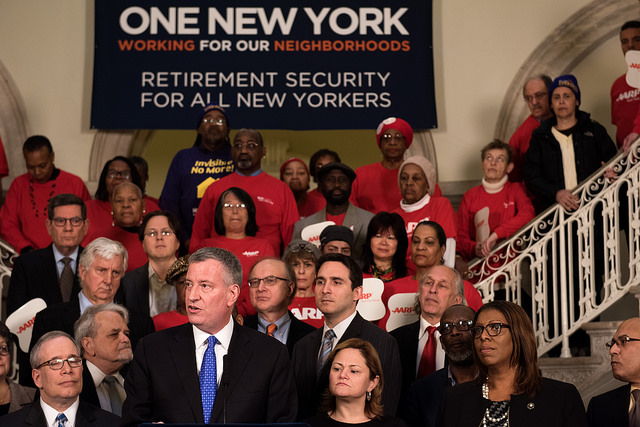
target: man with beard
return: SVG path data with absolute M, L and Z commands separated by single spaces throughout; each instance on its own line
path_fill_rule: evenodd
M 208 105 L 202 110 L 197 123 L 197 135 L 195 143 L 191 148 L 183 149 L 176 154 L 170 166 L 160 198 L 160 208 L 170 211 L 179 219 L 185 242 L 189 241 L 195 216 L 202 198 L 208 186 L 233 172 L 234 168 L 229 137 L 230 125 L 225 109 L 217 105 Z
M 301 232 L 307 226 L 326 221 L 332 221 L 337 225 L 341 225 L 349 228 L 353 231 L 354 237 L 351 256 L 357 260 L 361 258 L 362 248 L 366 239 L 367 228 L 373 214 L 352 204 L 349 200 L 353 182 L 356 177 L 355 172 L 348 166 L 342 163 L 328 163 L 316 172 L 319 183 L 317 187 L 326 200 L 326 207 L 320 211 L 295 223 L 293 231 L 293 239 L 301 239 Z
M 476 378 L 478 370 L 474 360 L 473 351 L 474 340 L 471 329 L 474 323 L 475 311 L 469 307 L 458 304 L 448 308 L 442 315 L 439 328 L 440 340 L 446 355 L 448 365 L 425 378 L 418 380 L 412 384 L 403 409 L 399 412 L 410 427 L 434 427 L 441 402 L 446 389 L 455 385 L 470 381 Z
M 256 209 L 256 221 L 259 228 L 256 237 L 268 240 L 272 245 L 276 254 L 281 254 L 281 246 L 289 243 L 293 225 L 299 218 L 296 202 L 291 190 L 286 184 L 264 172 L 261 168 L 261 160 L 267 155 L 262 136 L 256 129 L 240 129 L 235 136 L 232 145 L 232 154 L 235 166 L 235 173 L 227 176 L 214 183 L 206 190 L 194 222 L 190 248 L 191 252 L 204 246 L 204 239 L 215 236 L 214 223 L 215 206 L 221 194 L 231 187 L 237 187 L 246 191 L 254 201 Z
M 122 411 L 122 403 L 126 395 L 124 388 L 124 379 L 120 371 L 133 359 L 128 324 L 129 317 L 127 309 L 115 303 L 110 303 L 89 307 L 74 325 L 75 342 L 81 347 L 85 365 L 83 371 L 83 386 L 80 398 L 85 401 L 121 417 Z

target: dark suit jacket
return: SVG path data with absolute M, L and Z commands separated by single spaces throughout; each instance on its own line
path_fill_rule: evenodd
M 542 389 L 533 398 L 523 395 L 512 395 L 509 412 L 509 425 L 521 427 L 587 427 L 587 421 L 583 403 L 577 389 L 571 384 L 561 382 L 543 377 Z M 482 397 L 481 385 L 474 382 L 469 382 L 447 389 L 444 398 L 438 417 L 437 425 L 441 427 L 456 426 L 479 426 L 489 402 Z M 616 424 L 608 424 L 612 426 Z
M 426 377 L 416 381 L 411 385 L 406 399 L 401 402 L 399 414 L 409 427 L 435 427 L 438 413 L 445 390 L 452 386 L 448 377 L 448 368 L 443 368 Z
M 146 264 L 125 274 L 125 275 L 122 279 L 121 284 L 123 303 L 130 311 L 150 316 L 149 301 L 149 263 Z
M 76 419 L 75 426 L 80 427 L 88 426 L 95 427 L 111 427 L 119 425 L 120 417 L 89 404 L 80 401 Z M 39 401 L 39 400 L 16 412 L 0 417 L 0 427 L 31 426 L 36 426 L 41 427 L 47 425 L 46 420 Z
M 101 407 L 100 403 L 92 375 L 87 366 L 86 360 L 83 358 L 83 387 L 81 392 L 79 396 L 81 400 L 85 402 L 93 405 L 97 407 Z M 120 373 L 122 376 L 126 375 L 126 367 L 129 365 L 124 365 Z
M 318 328 L 299 341 L 295 346 L 292 360 L 298 393 L 299 411 L 299 419 L 305 419 L 316 414 L 321 395 L 328 385 L 328 368 L 326 365 L 318 379 L 317 372 L 317 360 L 322 340 L 323 328 Z M 357 312 L 355 317 L 341 338 L 340 342 L 353 338 L 359 338 L 369 341 L 378 352 L 382 364 L 384 379 L 384 388 L 382 398 L 385 415 L 395 415 L 397 409 L 401 383 L 401 369 L 397 343 L 391 336 L 380 328 L 362 318 Z
M 294 345 L 302 338 L 316 329 L 310 325 L 299 320 L 288 310 L 288 314 L 291 320 L 288 337 L 287 336 L 286 345 L 290 356 L 292 356 Z M 255 330 L 258 330 L 258 314 L 245 317 L 243 325 Z
M 594 397 L 589 402 L 587 413 L 588 423 L 589 427 L 606 427 L 611 426 L 624 427 L 628 427 L 629 423 L 628 417 L 629 412 L 630 392 L 630 385 L 628 384 Z
M 31 251 L 15 259 L 10 281 L 7 299 L 7 313 L 12 313 L 33 298 L 42 298 L 49 306 L 64 302 L 60 291 L 58 273 L 53 251 L 52 243 L 48 247 Z M 76 274 L 71 294 L 71 300 L 77 299 L 80 288 L 77 273 L 77 261 L 76 263 Z M 83 247 L 79 247 L 78 258 L 82 251 Z
M 152 334 L 140 341 L 124 384 L 127 396 L 123 408 L 123 426 L 136 426 L 142 422 L 163 421 L 167 423 L 204 423 L 199 378 L 197 372 L 192 324 L 188 323 Z M 269 423 L 294 421 L 296 417 L 297 401 L 291 366 L 286 347 L 276 340 L 245 327 L 235 324 L 227 355 L 224 359 L 224 369 L 211 414 L 211 423 Z
M 415 322 L 395 329 L 389 333 L 396 339 L 400 353 L 400 359 L 402 366 L 402 377 L 401 402 L 407 396 L 410 386 L 416 379 L 416 369 L 418 346 L 419 320 Z

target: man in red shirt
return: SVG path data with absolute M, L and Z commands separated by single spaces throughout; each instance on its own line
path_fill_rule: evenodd
M 531 114 L 516 130 L 509 141 L 513 154 L 513 162 L 514 166 L 509 175 L 510 182 L 523 182 L 523 177 L 522 173 L 524 158 L 529 147 L 532 131 L 539 127 L 541 121 L 551 118 L 553 115 L 549 103 L 548 91 L 551 85 L 552 80 L 549 76 L 540 74 L 533 76 L 527 80 L 523 88 L 523 97 L 530 110 Z
M 626 148 L 635 140 L 640 132 L 640 118 L 637 117 L 640 110 L 640 90 L 629 85 L 626 81 L 626 73 L 615 80 L 610 90 L 612 122 L 617 127 L 616 138 L 616 145 L 619 147 L 623 146 Z M 624 56 L 630 50 L 640 50 L 640 21 L 628 21 L 621 27 L 620 34 L 620 39 L 622 51 Z

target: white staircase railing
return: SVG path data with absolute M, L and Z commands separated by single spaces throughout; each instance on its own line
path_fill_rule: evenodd
M 511 238 L 500 245 L 486 258 L 470 263 L 469 268 L 472 279 L 486 302 L 496 299 L 496 291 L 505 293 L 504 299 L 517 303 L 530 310 L 538 343 L 538 354 L 543 354 L 562 342 L 561 357 L 570 357 L 569 336 L 583 324 L 595 318 L 626 294 L 631 287 L 640 284 L 640 138 L 632 146 L 627 154 L 621 153 L 596 172 L 573 192 L 580 200 L 580 208 L 574 212 L 567 212 L 557 203 L 538 216 Z M 618 179 L 610 183 L 604 176 L 605 169 L 612 167 L 619 174 Z M 625 234 L 627 248 L 623 248 Z M 623 262 L 628 252 L 628 261 Z

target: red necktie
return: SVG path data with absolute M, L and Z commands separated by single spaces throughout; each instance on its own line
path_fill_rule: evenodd
M 435 370 L 436 346 L 435 334 L 436 328 L 435 326 L 430 326 L 426 328 L 429 335 L 427 341 L 423 350 L 418 371 L 418 375 L 417 378 L 422 378 L 434 372 Z

